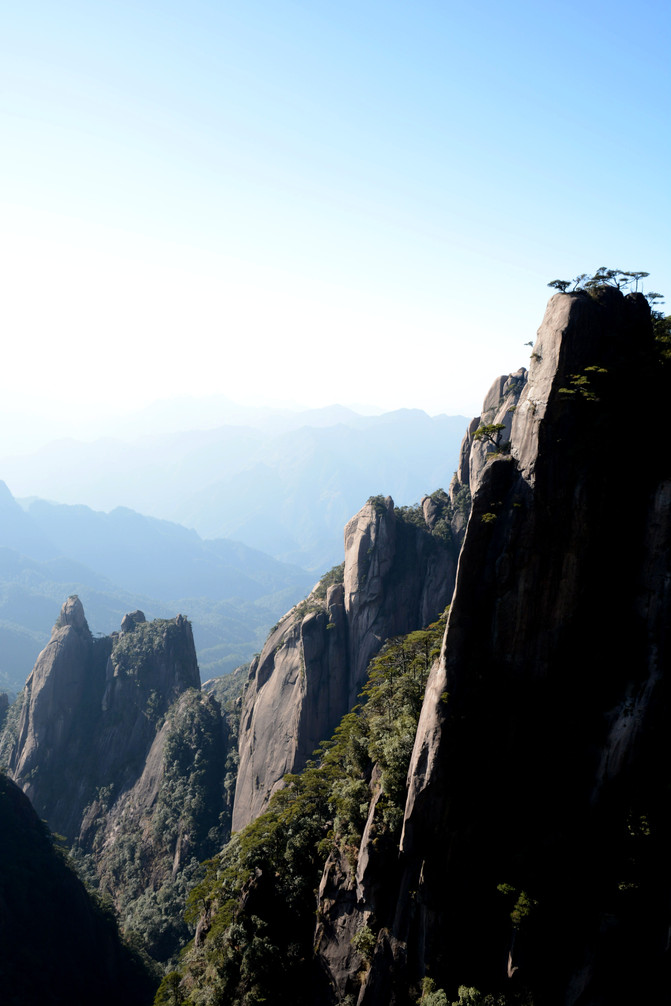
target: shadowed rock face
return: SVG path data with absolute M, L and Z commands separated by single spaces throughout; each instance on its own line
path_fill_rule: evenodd
M 132 616 L 124 618 L 126 628 L 120 636 L 93 639 L 78 597 L 66 600 L 47 647 L 42 651 L 27 682 L 16 740 L 9 757 L 9 774 L 21 786 L 37 810 L 55 831 L 75 841 L 78 837 L 85 808 L 94 800 L 98 787 L 114 784 L 118 793 L 133 785 L 140 775 L 156 732 L 156 722 L 184 690 L 199 687 L 200 681 L 190 624 L 181 615 L 172 621 L 147 623 Z
M 359 1006 L 408 1006 L 416 1001 L 419 980 L 428 973 L 451 1002 L 461 984 L 495 995 L 522 993 L 541 1006 L 606 1006 L 671 993 L 668 941 L 671 919 L 670 819 L 671 747 L 668 670 L 671 564 L 671 468 L 663 450 L 622 417 L 623 401 L 653 429 L 660 429 L 669 383 L 654 359 L 648 307 L 643 298 L 606 290 L 598 296 L 560 295 L 551 299 L 532 357 L 527 383 L 510 374 L 515 391 L 507 404 L 504 377 L 495 381 L 465 439 L 451 495 L 470 482 L 474 502 L 461 554 L 442 654 L 430 673 L 408 778 L 409 789 L 400 857 L 391 857 L 363 835 L 355 870 L 345 860 L 328 860 L 319 894 L 318 954 L 338 1001 L 352 993 Z M 508 423 L 511 455 L 485 460 L 489 447 L 472 439 L 479 424 Z M 365 924 L 377 933 L 377 944 L 360 986 L 352 977 L 361 962 L 352 954 L 351 939 Z M 636 478 L 623 484 L 622 459 L 636 459 Z
M 5 776 L 0 773 L 0 933 L 2 940 L 2 1002 L 8 1006 L 34 1006 L 45 1003 L 98 1003 L 104 1006 L 123 1002 L 130 1006 L 148 1006 L 153 1000 L 155 984 L 142 965 L 121 942 L 114 921 L 91 898 L 81 882 L 54 848 L 47 830 L 22 792 Z
M 482 466 L 471 457 L 473 508 L 462 551 L 441 659 L 430 676 L 412 759 L 402 849 L 405 872 L 392 931 L 398 964 L 386 973 L 375 969 L 361 1003 L 390 1003 L 392 976 L 407 967 L 406 981 L 428 972 L 451 996 L 459 984 L 476 985 L 484 991 L 528 988 L 541 1004 L 603 1004 L 633 1000 L 657 981 L 670 992 L 667 953 L 671 883 L 668 861 L 670 772 L 668 658 L 671 471 L 662 448 L 644 444 L 635 424 L 622 422 L 624 401 L 631 415 L 646 415 L 653 429 L 666 395 L 651 361 L 650 314 L 642 297 L 608 290 L 597 300 L 584 294 L 558 295 L 551 300 L 535 346 L 527 384 L 512 419 L 510 459 L 496 459 Z M 636 459 L 636 479 L 623 482 L 622 459 Z M 593 398 L 573 389 L 586 386 Z
M 450 600 L 456 567 L 458 540 L 444 541 L 432 534 L 429 527 L 412 526 L 396 515 L 392 499 L 378 497 L 366 504 L 345 528 L 345 560 L 342 584 L 333 584 L 321 599 L 318 586 L 306 601 L 291 611 L 270 635 L 260 655 L 252 665 L 240 723 L 240 760 L 232 826 L 236 832 L 260 814 L 286 773 L 300 771 L 321 741 L 329 738 L 342 717 L 353 705 L 363 685 L 368 664 L 387 638 L 421 627 L 434 619 Z

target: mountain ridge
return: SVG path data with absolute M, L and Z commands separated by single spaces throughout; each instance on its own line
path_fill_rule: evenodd
M 0 685 L 14 692 L 21 688 L 39 652 L 49 639 L 45 627 L 51 624 L 65 596 L 78 593 L 85 602 L 96 631 L 112 632 L 128 609 L 141 608 L 156 617 L 166 617 L 178 606 L 194 619 L 198 649 L 208 677 L 234 669 L 257 651 L 270 624 L 314 584 L 314 576 L 237 542 L 201 539 L 195 531 L 120 507 L 109 515 L 86 507 L 32 500 L 22 508 L 5 487 L 3 513 L 10 516 L 0 523 Z
M 37 496 L 73 505 L 82 504 L 108 511 L 121 504 L 156 518 L 176 520 L 194 528 L 204 537 L 233 537 L 280 558 L 320 573 L 339 561 L 341 528 L 373 490 L 391 493 L 400 504 L 411 503 L 437 486 L 449 484 L 466 421 L 465 417 L 430 417 L 420 410 L 400 410 L 375 417 L 350 415 L 348 423 L 332 423 L 333 413 L 321 414 L 308 425 L 299 418 L 293 426 L 271 418 L 268 430 L 239 427 L 161 435 L 129 443 L 114 441 L 52 445 L 32 457 L 2 458 L 0 472 L 19 497 Z M 324 469 L 323 456 L 331 454 L 329 469 Z M 252 475 L 262 465 L 263 478 Z M 274 487 L 269 494 L 269 474 Z

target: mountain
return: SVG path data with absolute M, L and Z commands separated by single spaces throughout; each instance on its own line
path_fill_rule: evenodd
M 241 830 L 212 862 L 196 896 L 202 914 L 173 986 L 186 1002 L 271 1000 L 276 1004 L 355 1003 L 360 1006 L 446 1005 L 602 1006 L 671 996 L 669 948 L 671 881 L 667 852 L 671 836 L 669 698 L 669 584 L 671 580 L 671 472 L 658 438 L 622 421 L 623 403 L 653 431 L 661 429 L 671 375 L 654 342 L 648 305 L 643 297 L 602 286 L 589 293 L 558 294 L 549 303 L 528 370 L 496 381 L 465 440 L 453 492 L 466 477 L 473 497 L 447 622 L 388 641 L 371 664 L 361 698 L 301 773 L 287 776 L 262 814 Z M 285 703 L 293 709 L 307 662 L 294 670 L 294 685 L 275 696 L 275 723 L 282 726 Z M 328 587 L 324 611 L 311 613 L 314 622 L 340 619 L 338 584 Z M 635 462 L 637 476 L 623 490 L 622 467 Z M 282 666 L 268 651 L 265 674 Z
M 76 594 L 82 598 L 97 632 L 112 632 L 127 611 L 138 607 L 154 616 L 165 617 L 177 608 L 187 612 L 192 619 L 200 663 L 207 678 L 227 672 L 249 659 L 260 646 L 270 624 L 315 582 L 311 575 L 234 541 L 205 540 L 178 524 L 147 517 L 123 507 L 106 514 L 83 506 L 60 505 L 32 499 L 21 506 L 0 482 L 0 686 L 18 692 L 48 636 L 46 630 L 65 596 Z
M 669 679 L 671 472 L 665 452 L 618 421 L 623 400 L 654 429 L 668 396 L 668 376 L 655 357 L 647 301 L 604 287 L 595 294 L 559 295 L 551 299 L 533 351 L 529 379 L 512 420 L 510 459 L 495 459 L 484 470 L 475 491 L 441 660 L 431 674 L 413 753 L 401 851 L 405 869 L 388 946 L 405 944 L 403 967 L 420 967 L 445 988 L 463 984 L 525 991 L 536 1002 L 614 1003 L 671 993 L 667 940 L 671 883 L 665 850 L 669 839 Z M 620 473 L 623 458 L 636 459 L 638 478 L 626 491 L 626 529 L 623 534 Z M 383 1001 L 385 979 L 378 972 L 371 1001 Z
M 420 508 L 396 510 L 391 497 L 373 497 L 345 527 L 345 562 L 319 583 L 313 592 L 274 627 L 260 655 L 252 663 L 242 709 L 239 739 L 239 765 L 232 825 L 237 832 L 261 813 L 286 773 L 301 771 L 321 740 L 330 736 L 344 714 L 349 711 L 363 685 L 368 664 L 387 638 L 419 628 L 438 616 L 451 597 L 459 548 L 459 534 L 453 532 L 454 510 L 447 496 L 439 491 Z
M 377 416 L 360 416 L 339 407 L 300 413 L 244 414 L 247 425 L 227 425 L 218 428 L 140 437 L 126 441 L 108 438 L 87 443 L 71 440 L 54 442 L 32 455 L 1 459 L 0 471 L 17 496 L 33 496 L 110 511 L 122 505 L 151 516 L 181 522 L 206 538 L 233 538 L 282 560 L 320 573 L 341 560 L 343 526 L 364 500 L 377 491 L 391 494 L 399 504 L 410 504 L 432 488 L 450 483 L 466 421 L 463 417 L 429 416 L 418 410 L 402 410 Z
M 277 1006 L 411 1006 L 599 1006 L 670 998 L 671 870 L 669 627 L 671 568 L 671 466 L 658 438 L 671 384 L 669 359 L 654 340 L 648 304 L 642 296 L 599 286 L 551 299 L 526 369 L 496 379 L 464 439 L 448 494 L 439 489 L 413 507 L 395 507 L 390 497 L 372 496 L 345 528 L 345 561 L 273 627 L 263 651 L 250 667 L 245 694 L 223 714 L 215 697 L 201 693 L 189 625 L 183 617 L 149 624 L 137 610 L 124 618 L 119 634 L 99 641 L 90 634 L 78 599 L 69 599 L 21 699 L 7 713 L 0 754 L 22 786 L 75 843 L 75 853 L 157 959 L 179 963 L 162 981 L 155 1003 L 272 1002 Z M 240 759 L 232 836 L 228 842 L 238 712 Z M 645 415 L 649 435 L 621 419 L 624 402 L 632 415 Z M 189 929 L 174 921 L 189 892 Z M 623 490 L 622 464 L 636 465 L 636 475 Z
M 147 622 L 141 610 L 125 615 L 119 632 L 105 638 L 91 635 L 80 599 L 72 596 L 64 605 L 49 642 L 36 663 L 23 692 L 9 712 L 0 744 L 0 758 L 48 826 L 65 838 L 81 868 L 102 894 L 111 898 L 127 932 L 136 934 L 153 958 L 166 962 L 189 936 L 181 920 L 186 894 L 198 871 L 198 865 L 229 837 L 231 804 L 226 776 L 235 729 L 216 700 L 200 691 L 200 679 L 190 624 L 184 617 Z

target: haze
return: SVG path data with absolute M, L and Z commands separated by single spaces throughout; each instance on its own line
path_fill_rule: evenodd
M 547 281 L 607 266 L 650 271 L 649 289 L 666 289 L 669 272 L 669 8 L 659 3 L 558 4 L 323 2 L 59 3 L 34 0 L 5 10 L 1 46 L 3 156 L 0 160 L 3 279 L 2 456 L 38 440 L 65 433 L 85 437 L 107 419 L 174 396 L 224 396 L 239 402 L 422 408 L 431 414 L 476 414 L 490 380 L 525 363 L 548 296 Z

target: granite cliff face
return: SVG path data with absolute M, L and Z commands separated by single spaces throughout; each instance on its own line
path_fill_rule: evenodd
M 301 771 L 319 743 L 330 736 L 343 715 L 352 707 L 364 682 L 367 665 L 387 638 L 418 628 L 433 620 L 450 600 L 455 573 L 460 536 L 449 527 L 455 512 L 446 495 L 436 493 L 410 515 L 395 510 L 392 498 L 373 497 L 345 527 L 345 565 L 335 578 L 343 582 L 321 582 L 306 600 L 290 611 L 271 633 L 261 654 L 252 664 L 241 717 L 239 749 L 240 759 L 232 824 L 234 832 L 241 829 L 261 813 L 286 773 Z
M 659 988 L 671 993 L 668 942 L 671 896 L 671 872 L 668 865 L 670 756 L 668 663 L 671 563 L 670 470 L 664 450 L 634 424 L 623 421 L 623 404 L 655 429 L 668 391 L 654 363 L 648 306 L 643 297 L 606 289 L 595 296 L 558 294 L 550 302 L 533 351 L 528 380 L 512 418 L 510 455 L 483 463 L 470 451 L 472 506 L 441 656 L 430 676 L 411 763 L 401 854 L 403 873 L 394 910 L 378 920 L 375 956 L 358 999 L 359 1004 L 405 1002 L 410 985 L 427 973 L 452 996 L 461 984 L 500 994 L 529 994 L 534 1003 L 600 1006 L 639 999 Z M 623 459 L 636 459 L 636 480 L 623 480 Z
M 174 905 L 183 899 L 196 863 L 212 854 L 229 835 L 225 820 L 231 814 L 224 788 L 228 742 L 226 724 L 217 701 L 200 693 L 200 680 L 190 623 L 182 616 L 148 623 L 140 610 L 125 615 L 120 632 L 110 637 L 92 638 L 80 600 L 73 596 L 64 604 L 49 643 L 40 655 L 26 685 L 16 727 L 6 729 L 2 747 L 11 774 L 53 831 L 65 836 L 93 880 L 113 900 L 126 926 L 142 933 L 150 953 L 163 960 L 177 951 L 180 940 L 188 938 Z
M 114 785 L 118 793 L 135 783 L 156 733 L 156 722 L 186 688 L 199 688 L 200 681 L 190 624 L 181 616 L 172 621 L 146 622 L 141 611 L 125 616 L 120 635 L 93 639 L 81 603 L 76 596 L 66 600 L 47 647 L 42 651 L 26 684 L 17 737 L 8 759 L 10 776 L 21 786 L 37 810 L 57 832 L 76 840 L 84 811 L 100 786 Z

